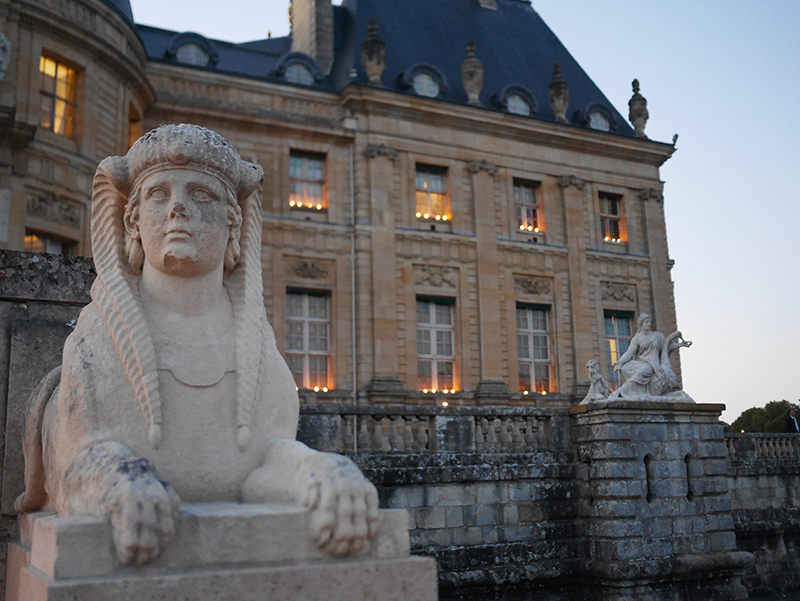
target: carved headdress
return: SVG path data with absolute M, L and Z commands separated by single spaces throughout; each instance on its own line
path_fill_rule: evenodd
M 263 360 L 271 331 L 266 323 L 261 272 L 261 240 L 262 222 L 260 200 L 263 172 L 259 166 L 243 161 L 236 150 L 221 135 L 193 124 L 163 125 L 149 132 L 136 142 L 125 157 L 108 157 L 99 164 L 93 183 L 91 229 L 94 258 L 97 274 L 91 293 L 96 308 L 113 342 L 147 425 L 151 444 L 156 447 L 161 443 L 161 410 L 155 349 L 140 302 L 138 284 L 138 267 L 129 263 L 123 217 L 130 196 L 147 175 L 159 170 L 184 168 L 212 174 L 224 184 L 241 209 L 242 219 L 239 260 L 223 277 L 233 308 L 236 340 L 235 355 L 238 373 L 236 414 L 237 440 L 240 449 L 247 448 Z

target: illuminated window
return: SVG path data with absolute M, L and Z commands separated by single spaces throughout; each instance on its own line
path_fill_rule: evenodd
M 31 252 L 68 255 L 74 254 L 75 242 L 63 239 L 46 234 L 40 233 L 35 233 L 29 230 L 26 230 L 24 241 L 24 250 Z
M 208 54 L 200 45 L 193 43 L 185 43 L 179 47 L 175 55 L 178 62 L 190 65 L 203 67 L 208 65 L 210 59 Z
M 439 85 L 433 77 L 427 73 L 418 73 L 414 76 L 413 85 L 415 92 L 419 95 L 434 98 L 440 94 L 440 89 Z
M 527 116 L 531 116 L 531 108 L 527 101 L 519 94 L 510 94 L 506 100 L 506 104 L 508 112 L 515 114 Z
M 610 311 L 606 311 L 604 316 L 607 358 L 609 369 L 609 376 L 608 380 L 611 391 L 616 390 L 619 386 L 619 372 L 615 371 L 612 366 L 628 349 L 632 335 L 631 328 L 633 313 L 629 312 Z
M 602 113 L 598 111 L 593 111 L 595 112 L 590 113 L 588 122 L 590 128 L 595 130 L 607 132 L 610 131 L 610 123 L 607 117 Z
M 599 196 L 600 204 L 601 234 L 604 241 L 618 243 L 623 241 L 621 206 L 621 196 L 601 192 Z
M 128 131 L 128 148 L 132 147 L 135 142 L 143 135 L 143 129 L 141 116 L 134 106 L 133 104 L 129 104 Z
M 450 217 L 449 210 L 447 206 L 446 173 L 446 169 L 422 165 L 416 165 L 416 215 L 418 219 L 442 221 L 448 221 Z
M 515 205 L 516 227 L 521 231 L 525 231 L 535 233 L 539 233 L 541 229 L 538 198 L 539 184 L 536 182 L 514 179 L 514 193 Z
M 313 75 L 309 69 L 300 63 L 292 63 L 286 68 L 285 75 L 285 79 L 290 82 L 305 85 L 314 85 L 314 79 Z
M 286 298 L 286 360 L 293 374 L 298 387 L 318 390 L 329 388 L 330 337 L 329 296 L 320 293 L 294 292 L 289 291 Z
M 445 299 L 420 299 L 416 302 L 417 337 L 418 389 L 424 391 L 455 390 L 454 370 L 455 365 L 454 328 L 454 305 Z
M 327 209 L 328 201 L 325 192 L 325 155 L 295 152 L 293 151 L 290 156 L 290 194 L 289 205 L 294 208 L 317 210 Z
M 519 390 L 546 393 L 551 392 L 552 366 L 550 348 L 549 313 L 546 308 L 518 305 L 516 309 L 519 377 Z
M 40 71 L 42 75 L 41 102 L 41 115 L 40 124 L 42 128 L 67 137 L 72 137 L 74 131 L 75 111 L 75 99 L 76 71 L 62 63 L 46 56 L 42 56 L 40 60 Z

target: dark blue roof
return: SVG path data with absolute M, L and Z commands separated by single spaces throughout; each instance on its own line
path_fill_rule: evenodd
M 116 11 L 132 25 L 134 22 L 131 6 L 129 0 L 103 0 L 104 3 Z
M 314 85 L 333 92 L 348 86 L 350 70 L 357 69 L 356 85 L 367 85 L 368 79 L 361 65 L 361 46 L 367 34 L 369 18 L 377 18 L 379 35 L 385 43 L 387 67 L 382 76 L 384 87 L 402 93 L 413 94 L 413 90 L 402 84 L 400 76 L 414 65 L 428 65 L 439 71 L 447 81 L 448 89 L 439 98 L 446 102 L 467 104 L 467 96 L 461 84 L 461 68 L 468 40 L 474 40 L 477 55 L 484 67 L 484 85 L 479 99 L 486 108 L 499 110 L 494 97 L 510 86 L 519 86 L 531 93 L 537 101 L 538 110 L 532 118 L 548 121 L 556 120 L 549 102 L 548 86 L 552 79 L 554 62 L 560 63 L 564 80 L 569 84 L 570 105 L 567 116 L 574 125 L 585 125 L 586 108 L 598 105 L 605 107 L 615 124 L 614 134 L 634 137 L 633 129 L 583 70 L 531 6 L 528 0 L 497 0 L 497 10 L 482 8 L 477 0 L 344 0 L 341 6 L 334 6 L 334 43 L 335 59 L 331 74 Z M 206 41 L 218 54 L 218 62 L 205 68 L 246 76 L 281 81 L 274 72 L 280 58 L 291 51 L 291 38 L 283 37 L 236 44 L 213 40 Z M 176 62 L 167 52 L 178 35 L 187 35 L 139 24 L 138 30 L 143 40 L 150 60 Z

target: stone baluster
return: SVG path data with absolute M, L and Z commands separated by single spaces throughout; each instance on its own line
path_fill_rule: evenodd
M 512 437 L 510 432 L 511 420 L 507 418 L 500 420 L 500 440 L 502 447 L 503 451 L 508 451 L 512 450 Z
M 351 415 L 346 415 L 343 420 L 343 427 L 344 431 L 343 434 L 344 452 L 352 452 L 354 449 L 354 434 L 355 416 Z
M 526 449 L 529 451 L 537 450 L 538 446 L 537 441 L 537 437 L 538 423 L 535 417 L 528 417 L 524 419 L 526 423 L 525 432 L 525 437 Z
M 376 419 L 376 417 L 374 431 L 372 439 L 373 445 L 373 450 L 376 452 L 387 452 L 391 451 L 391 445 L 384 433 L 384 422 L 387 418 Z
M 736 448 L 735 439 L 726 436 L 725 441 L 727 449 L 728 459 L 732 460 L 736 458 Z
M 422 418 L 422 416 L 419 420 L 419 424 L 417 437 L 416 442 L 419 452 L 425 452 L 428 450 L 429 438 L 428 431 L 430 422 L 428 417 Z
M 413 417 L 409 416 L 408 418 L 402 418 L 403 428 L 403 448 L 404 452 L 411 452 L 414 450 L 414 446 L 415 440 L 412 429 L 412 423 Z
M 476 451 L 481 452 L 484 450 L 485 444 L 484 434 L 483 430 L 483 426 L 484 418 L 475 418 L 475 431 Z
M 538 425 L 536 431 L 537 436 L 538 448 L 542 449 L 551 450 L 547 434 L 547 429 L 545 426 L 545 420 L 548 418 L 536 418 Z
M 358 434 L 358 448 L 360 452 L 368 453 L 372 450 L 371 439 L 368 428 L 368 421 L 372 421 L 369 416 L 361 416 L 360 421 L 360 426 Z
M 770 437 L 765 437 L 764 439 L 766 443 L 767 451 L 767 456 L 771 458 L 776 458 L 776 451 L 774 443 L 774 439 Z
M 389 418 L 389 444 L 391 452 L 398 452 L 402 451 L 402 438 L 399 431 L 399 420 L 403 420 L 401 416 L 397 416 Z
M 522 418 L 516 418 L 516 417 L 512 419 L 512 441 L 513 447 L 516 452 L 519 452 L 523 450 L 524 437 L 521 431 L 521 427 Z
M 488 422 L 488 428 L 486 442 L 487 451 L 492 452 L 498 452 L 498 440 L 497 436 L 496 429 L 499 425 L 500 419 L 496 418 L 493 420 Z

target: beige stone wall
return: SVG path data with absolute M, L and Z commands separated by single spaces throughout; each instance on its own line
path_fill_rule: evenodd
M 0 3 L 0 27 L 11 43 L 10 62 L 0 86 L 0 110 L 2 114 L 4 135 L 0 147 L 4 167 L 0 167 L 0 203 L 8 203 L 0 208 L 0 248 L 23 249 L 26 229 L 73 243 L 72 250 L 77 254 L 91 254 L 88 227 L 92 178 L 98 162 L 107 155 L 124 153 L 127 149 L 129 106 L 141 114 L 153 99 L 152 89 L 144 76 L 145 53 L 138 38 L 122 18 L 100 1 L 65 0 L 60 2 L 25 1 Z M 38 67 L 43 53 L 77 70 L 75 129 L 71 138 L 40 128 L 42 78 Z

